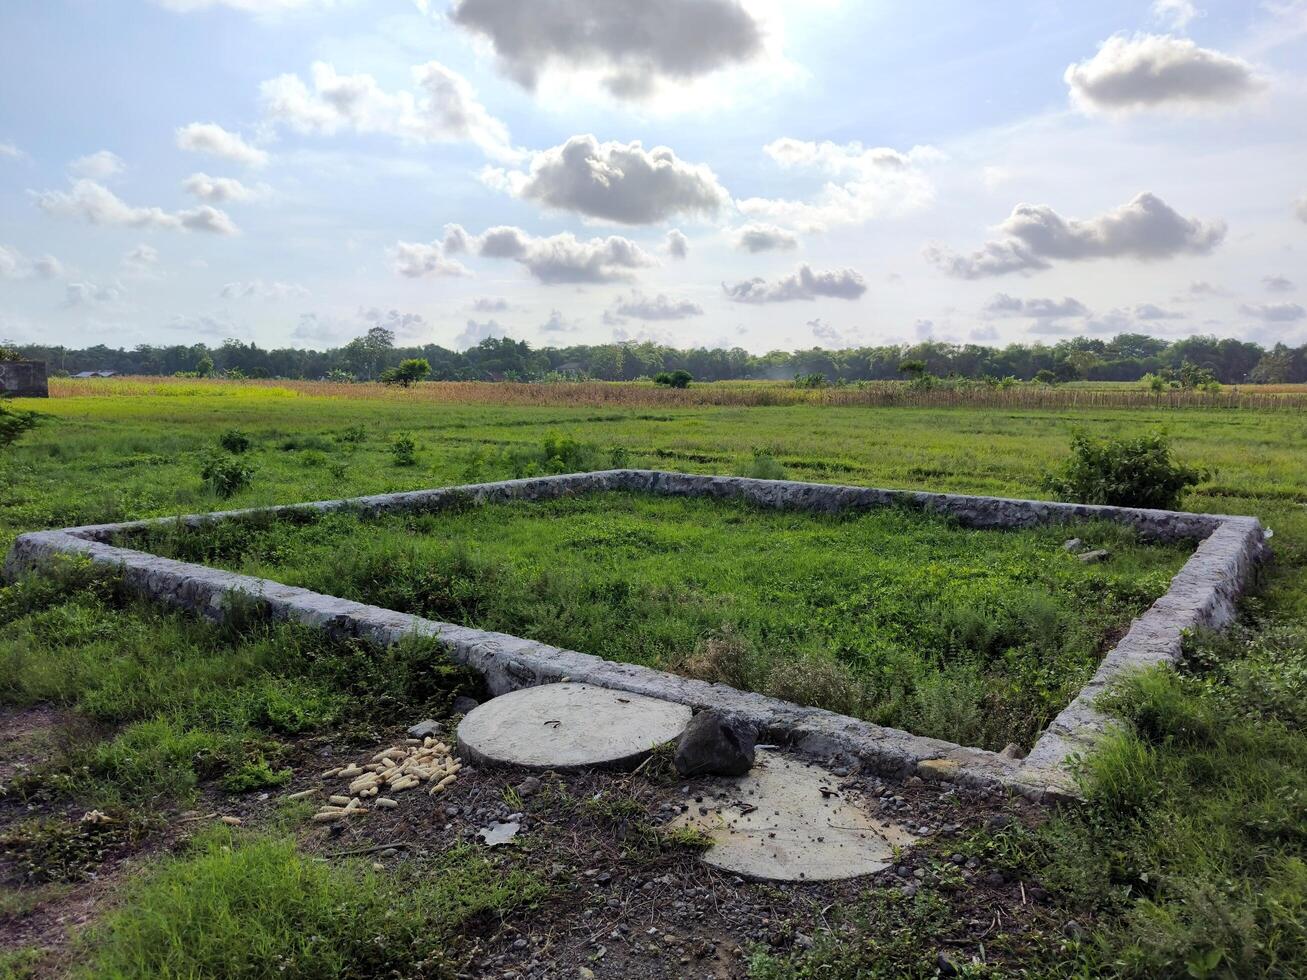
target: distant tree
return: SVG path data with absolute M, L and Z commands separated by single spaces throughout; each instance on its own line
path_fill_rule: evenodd
M 1033 380 L 1038 383 L 1050 385 L 1056 384 L 1059 380 L 1057 375 L 1054 371 L 1047 369 L 1041 369 L 1035 373 Z
M 406 388 L 423 379 L 430 373 L 430 364 L 425 358 L 411 358 L 403 361 L 397 366 L 384 371 L 381 376 L 381 380 L 384 384 Z
M 213 376 L 215 369 L 215 365 L 213 359 L 205 352 L 195 363 L 194 368 L 194 372 L 197 377 L 206 378 Z

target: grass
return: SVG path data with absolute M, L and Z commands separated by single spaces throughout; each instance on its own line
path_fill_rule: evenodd
M 941 517 L 894 509 L 840 517 L 781 512 L 730 502 L 614 493 L 559 501 L 472 506 L 450 511 L 369 518 L 351 513 L 161 530 L 132 546 L 192 561 L 213 564 L 425 617 L 519 635 L 615 660 L 666 669 L 851 714 L 920 734 L 997 749 L 1012 741 L 1029 747 L 1049 718 L 1063 707 L 1086 680 L 1116 635 L 1163 591 L 1191 548 L 1144 546 L 1123 526 L 1092 525 L 1003 532 L 966 530 Z M 1113 552 L 1109 564 L 1085 565 L 1060 547 L 1072 535 Z
M 117 595 L 114 582 L 83 564 L 69 563 L 57 577 L 33 577 L 0 589 L 0 703 L 22 706 L 45 703 L 72 709 L 92 728 L 109 737 L 75 739 L 64 749 L 60 770 L 67 788 L 105 805 L 189 798 L 200 781 L 220 778 L 228 791 L 241 792 L 281 785 L 287 778 L 279 759 L 287 738 L 333 725 L 344 731 L 365 731 L 400 712 L 446 713 L 453 697 L 480 689 L 474 676 L 442 662 L 438 648 L 416 639 L 382 651 L 347 641 L 333 642 L 300 627 L 248 619 L 223 628 Z
M 484 917 L 500 916 L 533 901 L 543 890 L 528 874 L 501 870 L 465 846 L 399 875 L 380 875 L 360 861 L 331 865 L 303 857 L 290 838 L 241 834 L 220 830 L 197 838 L 184 855 L 164 861 L 145 878 L 129 886 L 120 908 L 110 913 L 84 942 L 88 955 L 84 975 L 108 978 L 149 977 L 163 978 L 218 977 L 356 978 L 382 976 L 453 976 L 457 971 L 451 941 Z
M 514 465 L 549 467 L 541 450 L 549 432 L 562 432 L 603 463 L 619 450 L 630 464 L 730 474 L 769 457 L 788 475 L 819 481 L 1038 497 L 1041 476 L 1065 456 L 1073 429 L 1128 438 L 1166 427 L 1179 459 L 1212 472 L 1184 501 L 1189 510 L 1254 514 L 1275 531 L 1275 553 L 1235 635 L 1195 640 L 1185 671 L 1153 674 L 1118 692 L 1112 704 L 1124 733 L 1085 764 L 1087 803 L 1032 831 L 1013 827 L 980 832 L 967 848 L 1043 884 L 1087 935 L 1033 938 L 1014 974 L 1055 977 L 1302 977 L 1306 952 L 1304 665 L 1307 655 L 1307 479 L 1307 424 L 1299 412 L 1084 405 L 889 408 L 816 403 L 768 407 L 698 405 L 661 391 L 635 406 L 619 386 L 598 386 L 590 404 L 492 404 L 545 386 L 489 387 L 441 401 L 432 393 L 332 398 L 299 388 L 131 382 L 96 385 L 94 393 L 21 405 L 47 413 L 42 425 L 0 456 L 0 547 L 27 529 L 400 490 L 512 475 Z M 260 627 L 235 635 L 121 600 L 108 583 L 38 581 L 0 591 L 0 702 L 64 704 L 95 737 L 79 740 L 112 763 L 90 777 L 68 767 L 69 793 L 124 794 L 117 779 L 146 779 L 144 793 L 190 792 L 200 779 L 224 777 L 167 746 L 198 730 L 241 762 L 259 750 L 276 773 L 276 748 L 317 727 L 367 726 L 436 695 L 403 665 L 430 659 L 377 663 L 348 647 L 313 648 L 294 633 Z M 843 909 L 853 927 L 790 957 L 755 958 L 758 976 L 932 975 L 931 940 L 948 924 L 924 890 L 913 903 Z M 183 917 L 163 931 L 142 930 L 170 907 L 163 890 L 117 896 L 134 942 L 114 968 L 131 973 L 134 956 L 169 952 L 177 975 L 202 975 L 201 946 L 169 944 Z M 202 461 L 233 427 L 251 436 L 252 483 L 224 501 L 200 480 Z M 222 923 L 260 918 L 271 894 L 298 910 L 313 905 L 253 875 L 229 877 L 231 904 L 208 905 Z M 162 786 L 129 762 L 153 744 L 169 760 Z M 388 445 L 402 431 L 416 442 L 416 465 L 395 466 Z M 26 949 L 0 959 L 0 973 L 29 970 L 39 955 Z M 279 880 L 298 882 L 302 860 L 269 862 Z M 291 946 L 284 963 L 297 970 L 317 952 Z M 109 968 L 108 953 L 85 946 L 79 962 Z M 441 927 L 450 936 L 477 927 L 475 918 Z M 403 927 L 375 912 L 362 917 L 382 928 Z M 106 748 L 135 730 L 141 742 Z

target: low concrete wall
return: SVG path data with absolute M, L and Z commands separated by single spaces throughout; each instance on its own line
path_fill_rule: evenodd
M 29 361 L 0 361 L 0 393 L 6 396 L 30 398 L 48 398 L 48 384 L 46 366 L 45 362 Z
M 5 562 L 5 573 L 11 577 L 45 566 L 60 555 L 77 554 L 120 570 L 128 587 L 159 601 L 221 620 L 234 594 L 255 597 L 272 616 L 385 645 L 413 634 L 434 637 L 445 645 L 452 660 L 478 670 L 495 694 L 565 678 L 736 714 L 756 727 L 761 737 L 820 757 L 853 757 L 882 773 L 954 780 L 975 786 L 1010 789 L 1042 802 L 1076 795 L 1066 764 L 1070 756 L 1090 748 L 1109 723 L 1093 706 L 1093 699 L 1124 671 L 1180 658 L 1184 630 L 1221 626 L 1231 619 L 1235 601 L 1266 551 L 1262 528 L 1255 518 L 1135 509 L 634 470 L 615 470 L 227 512 L 30 533 L 17 538 Z M 1199 540 L 1198 549 L 1172 581 L 1171 589 L 1138 619 L 1081 692 L 1047 729 L 1026 759 L 1016 763 L 991 752 L 878 726 L 845 716 L 634 665 L 622 664 L 508 635 L 442 623 L 213 568 L 163 558 L 111 544 L 144 529 L 178 520 L 190 525 L 268 514 L 281 516 L 346 509 L 368 513 L 439 509 L 460 501 L 538 500 L 610 490 L 746 499 L 763 506 L 825 512 L 904 506 L 952 516 L 967 526 L 997 528 L 1097 520 L 1122 522 L 1157 540 Z

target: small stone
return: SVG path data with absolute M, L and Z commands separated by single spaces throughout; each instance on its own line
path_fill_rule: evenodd
M 950 860 L 954 865 L 962 865 L 965 863 L 966 859 L 964 855 L 960 853 L 955 853 L 951 855 Z
M 1012 760 L 1019 760 L 1025 758 L 1027 753 L 1021 746 L 1016 743 L 1008 743 L 1000 753 L 1001 757 Z
M 1084 546 L 1082 540 L 1078 538 L 1072 538 L 1065 541 L 1062 545 L 1063 550 L 1070 552 L 1079 552 Z
M 919 892 L 919 886 L 913 882 L 909 882 L 901 887 L 900 892 L 906 898 L 913 898 Z
M 1081 553 L 1077 557 L 1082 563 L 1091 564 L 1104 562 L 1110 558 L 1111 552 L 1105 549 L 1099 549 Z
M 432 719 L 427 719 L 414 725 L 407 730 L 409 737 L 417 739 L 423 739 L 430 736 L 433 737 L 437 735 L 440 730 L 440 723 Z
M 920 786 L 924 784 L 924 780 L 919 776 L 913 775 L 906 780 L 906 785 L 915 787 L 916 786 Z
M 936 963 L 939 975 L 949 977 L 959 975 L 959 970 L 955 963 L 942 950 L 937 954 Z
M 535 776 L 528 776 L 520 783 L 515 786 L 514 790 L 520 798 L 525 799 L 539 792 L 543 785 L 541 780 Z
M 811 949 L 814 943 L 813 939 L 805 934 L 797 931 L 794 937 L 794 942 L 797 947 L 804 949 Z
M 1012 823 L 1012 817 L 1006 813 L 995 813 L 988 817 L 985 822 L 986 829 L 1002 829 L 1008 826 Z
M 683 776 L 707 775 L 743 776 L 753 767 L 755 760 L 755 738 L 752 729 L 717 710 L 705 710 L 694 716 L 680 738 L 674 760 L 677 771 Z
M 1085 929 L 1075 920 L 1068 920 L 1064 925 L 1062 931 L 1069 938 L 1077 941 L 1083 939 L 1085 935 Z
M 465 715 L 478 706 L 479 702 L 471 697 L 459 696 L 454 699 L 451 708 L 451 713 L 455 715 Z
M 985 884 L 996 887 L 1006 883 L 1006 877 L 1001 871 L 993 871 L 984 876 Z

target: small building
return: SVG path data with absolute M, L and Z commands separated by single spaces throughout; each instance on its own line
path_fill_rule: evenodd
M 0 396 L 26 398 L 49 398 L 46 363 L 37 361 L 0 361 Z

